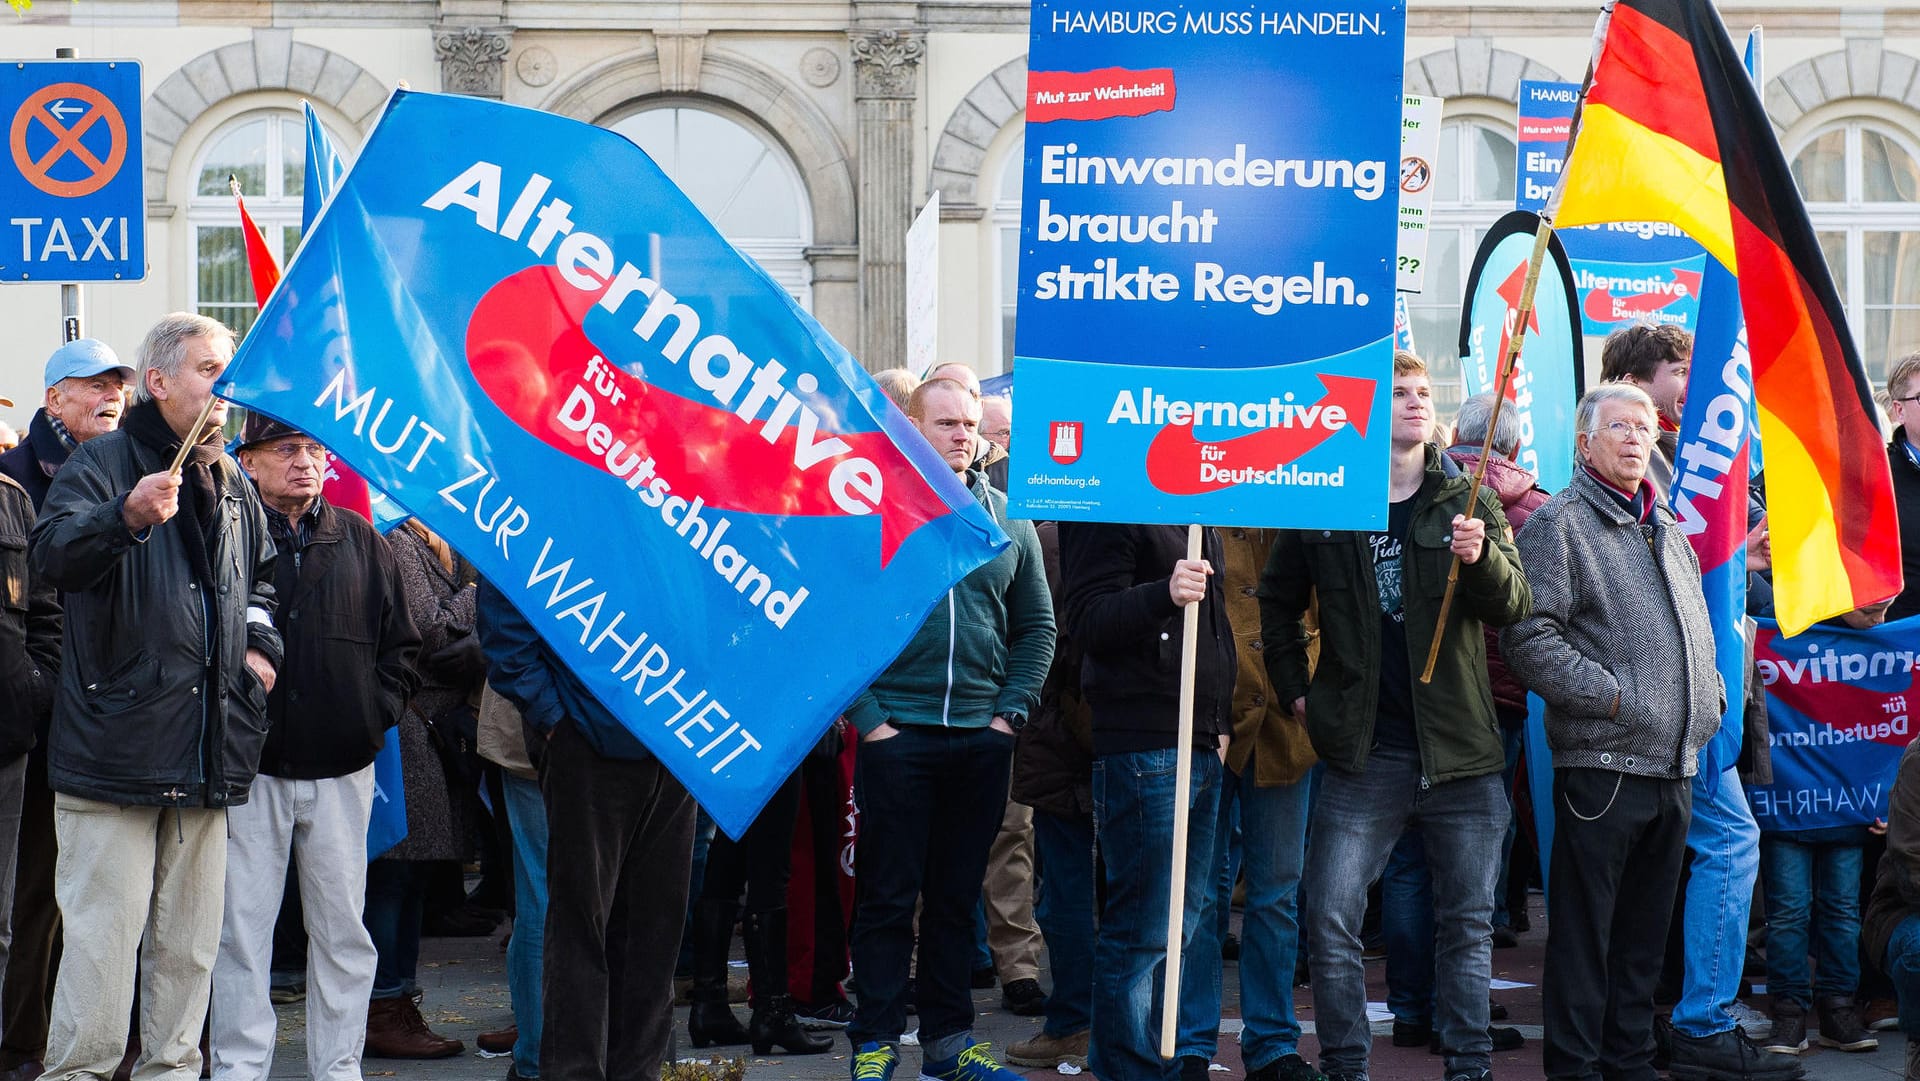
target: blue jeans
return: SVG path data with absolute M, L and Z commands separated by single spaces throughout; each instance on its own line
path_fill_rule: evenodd
M 428 869 L 435 865 L 424 861 L 377 859 L 369 863 L 363 921 L 375 945 L 378 957 L 375 978 L 369 995 L 373 999 L 392 999 L 412 995 L 417 989 L 416 978 L 425 900 L 429 882 Z
M 1106 898 L 1096 941 L 1090 1068 L 1102 1081 L 1172 1081 L 1179 1076 L 1179 1060 L 1161 1060 L 1158 1051 L 1171 870 L 1176 752 L 1170 749 L 1097 757 L 1092 772 L 1096 835 L 1105 867 Z M 1196 942 L 1211 939 L 1209 898 L 1215 897 L 1215 838 L 1222 766 L 1216 754 L 1196 750 L 1192 755 L 1182 952 L 1182 987 L 1204 978 L 1207 962 Z M 1205 1019 L 1182 1016 L 1180 1051 L 1200 1024 L 1218 1024 L 1217 1014 Z M 1210 958 L 1214 982 L 1218 982 L 1218 945 Z M 1175 1008 L 1187 1016 L 1187 994 Z
M 1899 1011 L 1898 1018 L 1900 1030 L 1910 1039 L 1920 1038 L 1920 915 L 1910 914 L 1902 919 L 1889 937 L 1883 968 L 1895 988 Z
M 1308 931 L 1322 1072 L 1347 1077 L 1367 1075 L 1371 1040 L 1360 932 L 1369 884 L 1382 873 L 1393 849 L 1410 824 L 1419 826 L 1430 857 L 1436 920 L 1436 1026 L 1445 1050 L 1446 1073 L 1490 1069 L 1487 990 L 1491 977 L 1491 915 L 1500 841 L 1511 812 L 1498 773 L 1435 784 L 1425 781 L 1417 752 L 1377 748 L 1359 774 L 1329 767 L 1321 780 L 1315 808 L 1316 826 L 1309 857 Z
M 1385 968 L 1388 1008 L 1397 1021 L 1423 1026 L 1432 1024 L 1434 1005 L 1434 957 L 1435 935 L 1432 877 L 1428 867 L 1423 836 L 1418 828 L 1409 828 L 1394 846 L 1382 878 L 1381 923 L 1387 954 Z
M 1189 902 L 1185 919 L 1194 921 L 1183 950 L 1180 1013 L 1175 1057 L 1199 1056 L 1210 1060 L 1217 1050 L 1223 979 L 1222 943 L 1229 927 L 1232 879 L 1226 877 L 1232 864 L 1229 842 L 1235 821 L 1234 775 L 1223 767 L 1219 772 L 1219 794 L 1214 801 L 1211 853 L 1208 873 L 1211 877 L 1199 909 Z
M 1053 985 L 1046 1002 L 1043 1032 L 1054 1037 L 1074 1035 L 1089 1030 L 1092 1011 L 1096 895 L 1093 878 L 1095 866 L 1094 833 L 1091 819 L 1063 818 L 1037 809 L 1033 816 L 1034 840 L 1039 870 L 1035 915 L 1047 948 Z
M 1687 836 L 1690 864 L 1683 909 L 1684 972 L 1680 998 L 1672 1012 L 1672 1025 L 1685 1036 L 1704 1037 L 1728 1031 L 1737 1024 L 1726 1010 L 1741 992 L 1750 902 L 1760 863 L 1760 836 L 1736 768 L 1731 766 L 1715 779 L 1699 773 L 1692 780 L 1692 814 Z M 1805 972 L 1805 949 L 1802 941 L 1800 969 Z M 1851 945 L 1847 952 L 1857 960 L 1857 947 Z M 1780 994 L 1770 979 L 1769 988 Z M 1774 912 L 1769 900 L 1769 920 Z
M 1243 860 L 1243 816 L 1240 806 L 1242 782 L 1230 769 L 1224 771 L 1219 811 L 1216 849 L 1219 855 L 1218 902 L 1216 913 L 1216 940 L 1223 943 L 1230 931 L 1231 899 L 1240 874 Z
M 1766 955 L 1769 993 L 1810 1005 L 1814 996 L 1853 995 L 1859 982 L 1858 943 L 1860 931 L 1859 900 L 1863 850 L 1857 845 L 1806 845 L 1765 834 L 1761 844 L 1761 862 L 1768 916 Z M 1807 962 L 1810 943 L 1817 969 L 1810 977 Z
M 1244 1063 L 1249 1070 L 1262 1068 L 1296 1051 L 1301 1029 L 1294 1013 L 1293 979 L 1300 942 L 1297 902 L 1305 855 L 1305 838 L 1312 785 L 1305 779 L 1290 785 L 1259 787 L 1248 778 L 1239 783 L 1239 813 L 1243 831 L 1247 890 L 1239 970 L 1244 1028 L 1240 1038 Z
M 503 772 L 506 809 L 511 831 L 516 913 L 513 932 L 507 949 L 508 983 L 518 1035 L 513 1051 L 514 1068 L 519 1077 L 530 1080 L 538 1077 L 542 1031 L 542 981 L 547 900 L 546 868 L 549 837 L 545 805 L 539 782 Z
M 1518 822 L 1516 814 L 1510 821 L 1502 842 L 1500 872 L 1496 882 L 1493 921 L 1496 927 L 1514 927 L 1514 914 L 1508 911 L 1509 879 L 1511 872 L 1512 851 L 1518 838 Z M 1522 750 L 1524 746 L 1524 731 L 1517 727 L 1511 731 L 1503 730 L 1502 738 L 1506 761 L 1502 774 L 1503 788 L 1508 794 L 1511 807 Z M 1521 874 L 1528 873 L 1524 867 Z M 1526 916 L 1524 911 L 1518 915 Z

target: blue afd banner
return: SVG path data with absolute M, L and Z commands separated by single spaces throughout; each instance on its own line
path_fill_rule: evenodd
M 1745 625 L 1747 602 L 1746 538 L 1749 531 L 1750 449 L 1754 442 L 1752 371 L 1736 278 L 1711 259 L 1706 267 L 1691 369 L 1675 457 L 1675 473 L 1669 495 L 1679 526 L 1700 560 L 1703 590 L 1713 628 L 1717 666 L 1725 684 L 1728 703 L 1720 731 L 1699 754 L 1699 769 L 1710 787 L 1737 760 L 1744 732 L 1745 691 L 1747 675 Z
M 679 778 L 729 833 L 737 837 L 842 707 L 896 655 L 946 588 L 1007 545 L 1004 534 L 852 358 L 754 264 L 736 252 L 640 149 L 615 133 L 550 114 L 466 97 L 397 91 L 217 388 L 220 393 L 309 432 L 444 536 L 529 617 L 558 656 Z
M 1394 0 L 1259 2 L 1237 9 L 1124 10 L 1089 0 L 1037 0 L 1032 9 L 1015 369 L 1023 390 L 1014 443 L 1027 448 L 1009 478 L 1015 512 L 1053 519 L 1368 528 L 1385 522 L 1398 203 L 1405 6 Z
M 1913 737 L 1910 703 L 1920 697 L 1915 685 L 1916 662 L 1920 659 L 1920 617 L 1912 617 L 1863 631 L 1825 622 L 1791 638 L 1781 637 L 1773 620 L 1761 620 L 1756 642 L 1756 667 L 1767 694 L 1773 784 L 1747 788 L 1755 818 L 1763 830 L 1802 830 L 1865 824 L 1886 818 L 1891 787 L 1904 749 Z
M 1555 492 L 1569 483 L 1573 461 L 1574 413 L 1584 380 L 1582 340 L 1573 308 L 1573 291 L 1566 255 L 1557 237 L 1551 240 L 1535 293 L 1534 307 L 1517 365 L 1509 378 L 1507 400 L 1521 431 L 1518 464 L 1535 473 L 1542 488 Z M 1458 346 L 1464 390 L 1468 396 L 1494 391 L 1498 382 L 1498 369 L 1513 337 L 1521 295 L 1540 219 L 1530 212 L 1515 211 L 1502 217 L 1487 233 L 1474 259 L 1467 286 Z
M 1676 226 L 1664 223 L 1614 223 L 1559 230 L 1570 260 L 1584 335 L 1601 336 L 1640 322 L 1671 323 L 1692 331 L 1697 320 L 1701 278 L 1707 258 L 1703 249 Z M 1578 84 L 1527 80 L 1521 83 L 1518 126 L 1516 208 L 1536 212 L 1543 207 L 1559 177 L 1580 88 Z

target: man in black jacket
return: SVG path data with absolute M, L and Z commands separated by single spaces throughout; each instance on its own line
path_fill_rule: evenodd
M 403 600 L 396 562 L 386 543 L 362 516 L 334 509 L 321 494 L 327 451 L 310 437 L 258 413 L 248 416 L 239 451 L 241 463 L 258 488 L 279 553 L 275 582 L 285 657 L 267 709 L 270 726 L 251 800 L 230 814 L 224 917 L 214 975 L 210 1048 L 216 1081 L 257 1081 L 270 1073 L 277 1018 L 268 997 L 273 933 L 290 857 L 294 857 L 308 936 L 307 1075 L 317 1081 L 357 1081 L 377 954 L 362 920 L 375 756 L 419 681 L 413 666 L 421 641 Z
M 1186 527 L 1063 523 L 1059 527 L 1067 629 L 1082 650 L 1081 684 L 1091 711 L 1096 839 L 1104 862 L 1106 891 L 1094 957 L 1094 1001 L 1089 1066 L 1104 1081 L 1149 1081 L 1172 1077 L 1206 1078 L 1219 1018 L 1193 1015 L 1198 995 L 1183 990 L 1178 1040 L 1176 1066 L 1162 1061 L 1157 1050 L 1160 1019 L 1152 1015 L 1155 973 L 1166 952 L 1181 663 L 1185 606 L 1199 604 L 1183 948 L 1211 921 L 1218 809 L 1236 668 L 1235 647 L 1215 566 L 1222 562 L 1218 536 L 1204 530 L 1202 559 L 1187 559 Z M 1200 984 L 1198 967 L 1190 965 L 1186 989 Z
M 28 753 L 49 713 L 59 664 L 60 611 L 54 591 L 29 568 L 28 539 L 35 511 L 27 491 L 10 478 L 0 475 L 0 583 L 5 584 L 0 606 L 0 969 L 4 969 L 10 950 L 9 928 L 13 901 L 17 845 L 28 765 Z
M 48 1029 L 48 993 L 54 977 L 59 919 L 53 884 L 56 848 L 53 820 L 54 795 L 47 781 L 46 747 L 52 688 L 49 682 L 47 699 L 29 736 L 34 744 L 26 759 L 17 845 L 8 870 L 0 868 L 0 892 L 11 898 L 11 941 L 0 982 L 0 1081 L 35 1081 L 41 1072 Z M 0 472 L 18 485 L 31 500 L 22 529 L 21 559 L 25 558 L 25 536 L 58 471 L 79 444 L 117 429 L 127 406 L 122 391 L 134 374 L 105 343 L 85 337 L 65 344 L 53 353 L 44 368 L 45 405 L 34 413 L 24 442 L 0 455 Z M 57 621 L 50 624 L 50 649 L 57 655 L 60 629 Z M 47 590 L 57 620 L 58 596 Z M 12 874 L 12 888 L 3 888 L 7 874 Z
M 122 430 L 83 444 L 56 476 L 32 533 L 32 568 L 63 593 L 64 649 L 48 749 L 59 849 L 55 887 L 65 926 L 65 953 L 53 1003 L 46 1076 L 56 1081 L 110 1077 L 122 1058 L 138 957 L 143 1043 L 136 1075 L 195 1077 L 220 921 L 226 857 L 227 808 L 245 803 L 266 734 L 265 701 L 279 663 L 281 638 L 272 624 L 274 547 L 258 497 L 220 446 L 226 404 L 216 401 L 201 428 L 196 426 L 234 347 L 230 330 L 203 315 L 177 313 L 161 318 L 142 344 L 136 404 Z M 185 444 L 182 472 L 170 468 Z
M 1890 470 L 1895 491 L 1900 530 L 1905 588 L 1895 599 L 1885 616 L 1889 623 L 1920 613 L 1920 445 L 1915 442 L 1920 439 L 1920 352 L 1901 357 L 1893 366 L 1887 380 L 1888 415 L 1896 427 L 1888 448 Z

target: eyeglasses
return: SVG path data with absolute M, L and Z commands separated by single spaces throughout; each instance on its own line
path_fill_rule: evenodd
M 1010 437 L 1010 428 L 988 429 L 979 429 L 979 434 L 1003 445 Z
M 1623 440 L 1632 439 L 1636 441 L 1652 441 L 1655 437 L 1654 430 L 1647 425 L 1622 421 L 1614 421 L 1607 424 L 1589 429 L 1588 434 L 1596 434 L 1603 431 L 1612 433 L 1616 437 Z
M 325 462 L 328 454 L 327 449 L 316 443 L 283 443 L 268 449 L 281 463 L 290 463 L 300 456 L 307 457 L 319 462 Z
M 1892 397 L 1891 401 L 1899 403 L 1911 403 L 1920 402 L 1920 395 L 1897 397 Z

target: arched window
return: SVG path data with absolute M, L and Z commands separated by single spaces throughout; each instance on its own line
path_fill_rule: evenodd
M 227 179 L 237 177 L 251 216 L 260 228 L 276 261 L 283 269 L 297 247 L 301 232 L 305 144 L 304 121 L 300 114 L 287 108 L 248 112 L 219 127 L 207 141 L 194 169 L 194 186 L 186 209 L 195 251 L 191 305 L 197 312 L 222 321 L 242 335 L 257 318 L 257 304 L 247 265 L 238 210 Z M 330 132 L 335 146 L 343 151 L 353 145 Z
M 1852 118 L 1819 129 L 1792 155 L 1792 170 L 1821 243 L 1870 379 L 1881 383 L 1893 358 L 1920 349 L 1920 150 L 1908 135 L 1883 122 Z
M 1024 136 L 1018 136 L 1007 151 L 997 179 L 991 214 L 996 248 L 997 283 L 996 288 L 998 346 L 994 353 L 999 359 L 999 372 L 1010 371 L 1013 365 L 1015 340 L 1015 320 L 1018 296 L 1021 214 L 1024 173 Z
M 811 308 L 811 267 L 804 254 L 812 239 L 809 207 L 802 179 L 788 152 L 756 127 L 705 106 L 680 101 L 649 105 L 605 126 L 638 144 L 689 197 L 733 246 L 754 260 L 804 308 Z
M 1423 293 L 1407 295 L 1414 338 L 1419 353 L 1428 363 L 1440 417 L 1449 418 L 1461 395 L 1457 352 L 1461 307 L 1474 254 L 1492 223 L 1515 208 L 1517 152 L 1511 123 L 1500 123 L 1487 116 L 1461 116 L 1442 123 Z

